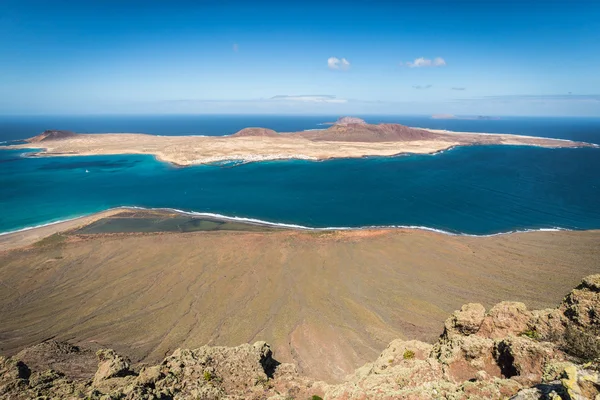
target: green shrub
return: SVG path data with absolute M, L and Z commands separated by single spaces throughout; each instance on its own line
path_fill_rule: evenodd
M 268 378 L 261 377 L 257 377 L 255 381 L 255 386 L 261 385 L 262 386 L 266 385 L 268 382 Z
M 408 360 L 413 359 L 415 356 L 415 352 L 407 349 L 404 353 L 403 355 L 403 359 Z
M 35 247 L 41 247 L 57 245 L 61 245 L 66 241 L 67 237 L 59 233 L 56 233 L 42 239 L 34 244 Z
M 267 389 L 270 389 L 274 387 L 274 386 L 270 379 L 268 378 L 261 377 L 257 377 L 255 381 L 255 386 L 262 386 Z
M 539 340 L 541 339 L 541 335 L 535 329 L 528 329 L 522 332 L 521 331 L 521 336 L 524 336 L 534 340 Z
M 203 375 L 205 381 L 208 382 L 212 381 L 213 380 L 213 376 L 210 371 L 205 371 Z
M 313 395 L 311 398 L 311 400 L 323 400 L 322 397 L 321 397 L 317 395 Z

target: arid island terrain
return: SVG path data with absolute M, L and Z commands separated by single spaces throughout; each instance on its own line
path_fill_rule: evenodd
M 115 209 L 89 217 L 0 236 L 0 354 L 11 356 L 25 348 L 52 339 L 90 348 L 109 347 L 130 358 L 133 363 L 157 363 L 179 347 L 230 346 L 267 340 L 280 362 L 294 363 L 300 375 L 337 383 L 363 364 L 374 359 L 394 339 L 434 342 L 443 328 L 446 317 L 464 303 L 477 302 L 489 307 L 502 300 L 519 301 L 534 309 L 556 305 L 582 277 L 600 271 L 600 231 L 527 232 L 486 237 L 457 236 L 411 229 L 363 229 L 339 231 L 296 230 L 185 215 L 165 210 Z
M 530 310 L 521 302 L 502 302 L 487 310 L 479 303 L 465 304 L 446 319 L 442 333 L 433 344 L 412 340 L 395 339 L 387 346 L 375 361 L 367 363 L 346 377 L 343 382 L 333 384 L 313 379 L 300 373 L 296 365 L 279 362 L 270 346 L 263 341 L 231 347 L 205 346 L 194 349 L 177 349 L 155 365 L 133 364 L 125 357 L 111 349 L 75 345 L 52 339 L 26 349 L 9 358 L 0 357 L 0 397 L 14 399 L 177 399 L 263 399 L 278 400 L 301 399 L 311 400 L 420 399 L 484 400 L 495 399 L 532 400 L 552 399 L 589 400 L 600 397 L 600 383 L 597 358 L 600 354 L 600 347 L 597 314 L 600 307 L 600 275 L 590 275 L 568 293 L 558 307 L 539 310 Z
M 9 149 L 20 148 L 38 148 L 44 150 L 36 155 L 50 156 L 128 154 L 150 154 L 160 160 L 181 166 L 229 161 L 254 161 L 288 159 L 322 160 L 336 158 L 355 158 L 369 156 L 393 156 L 403 154 L 432 154 L 458 146 L 483 145 L 523 145 L 553 148 L 596 146 L 592 144 L 565 140 L 506 134 L 486 134 L 412 128 L 397 124 L 368 124 L 358 118 L 344 117 L 323 130 L 280 133 L 264 128 L 247 128 L 228 136 L 161 136 L 129 133 L 79 134 L 67 131 L 48 131 L 28 140 L 29 143 L 4 147 Z
M 597 358 L 600 354 L 600 275 L 582 277 L 600 270 L 600 231 L 532 232 L 485 237 L 453 236 L 432 232 L 402 229 L 331 231 L 301 231 L 199 217 L 158 210 L 117 209 L 91 217 L 5 235 L 0 245 L 0 397 L 14 399 L 46 398 L 135 399 L 503 399 L 516 395 L 515 399 L 592 399 L 600 393 Z

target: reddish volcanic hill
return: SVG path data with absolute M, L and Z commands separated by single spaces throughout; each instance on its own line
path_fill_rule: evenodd
M 414 141 L 419 140 L 431 140 L 438 139 L 440 135 L 426 130 L 412 128 L 398 124 L 380 124 L 376 125 L 361 123 L 351 123 L 343 125 L 337 124 L 323 131 L 310 131 L 297 133 L 297 135 L 311 140 L 320 141 L 370 142 Z
M 29 142 L 33 143 L 45 141 L 58 140 L 73 137 L 77 135 L 75 132 L 64 130 L 47 130 L 40 134 L 27 140 Z
M 413 128 L 398 124 L 369 124 L 358 118 L 350 117 L 342 117 L 326 130 L 306 131 L 287 133 L 281 134 L 271 129 L 255 127 L 245 128 L 230 136 L 233 137 L 271 137 L 294 136 L 314 141 L 372 142 L 387 142 L 408 141 L 429 140 L 442 139 L 441 135 L 426 130 Z M 33 143 L 64 139 L 76 136 L 77 134 L 73 132 L 64 130 L 46 130 L 41 134 L 27 140 Z
M 406 141 L 429 140 L 439 139 L 440 135 L 426 130 L 413 128 L 398 124 L 379 124 L 375 125 L 366 123 L 361 119 L 349 117 L 343 117 L 327 129 L 314 131 L 305 131 L 282 134 L 285 135 L 291 135 L 314 141 L 333 141 L 356 142 L 385 142 Z M 283 135 L 273 130 L 264 128 L 245 128 L 230 136 L 237 137 L 275 137 Z
M 279 135 L 276 131 L 270 129 L 264 128 L 245 128 L 230 136 L 239 137 L 251 136 L 264 137 L 275 137 Z

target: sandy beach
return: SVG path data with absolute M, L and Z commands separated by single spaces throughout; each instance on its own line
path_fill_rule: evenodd
M 0 252 L 30 245 L 54 234 L 65 231 L 88 225 L 100 219 L 114 215 L 123 211 L 123 209 L 113 209 L 87 216 L 46 224 L 42 226 L 27 228 L 13 232 L 0 234 Z

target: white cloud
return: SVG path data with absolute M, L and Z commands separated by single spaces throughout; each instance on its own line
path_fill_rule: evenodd
M 444 59 L 440 57 L 438 57 L 433 60 L 433 65 L 436 66 L 446 66 L 446 63 Z
M 346 70 L 350 68 L 350 62 L 344 58 L 339 59 L 336 57 L 331 57 L 327 60 L 327 64 L 330 69 L 335 70 Z
M 430 67 L 442 67 L 447 65 L 444 59 L 440 57 L 436 57 L 434 60 L 423 58 L 425 57 L 421 57 L 416 59 L 412 62 L 408 61 L 404 63 L 400 63 L 400 65 L 404 65 L 411 68 Z
M 278 95 L 271 98 L 270 100 L 285 101 L 290 101 L 312 103 L 347 103 L 347 99 L 339 99 L 332 95 Z
M 418 58 L 413 62 L 407 62 L 406 64 L 410 67 L 427 67 L 431 66 L 431 60 L 427 59 L 420 57 L 422 58 Z

